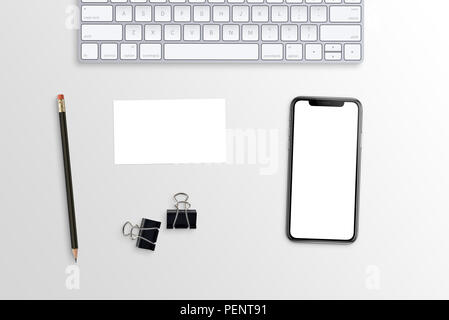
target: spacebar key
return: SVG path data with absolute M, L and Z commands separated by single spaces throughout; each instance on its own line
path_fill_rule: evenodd
M 258 44 L 165 44 L 165 59 L 168 60 L 258 60 L 259 52 Z

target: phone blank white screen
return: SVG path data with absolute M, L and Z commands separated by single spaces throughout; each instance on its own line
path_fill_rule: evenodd
M 295 108 L 293 158 L 291 211 L 290 230 L 291 236 L 297 239 L 351 240 L 355 232 L 355 211 L 356 189 L 358 121 L 358 108 L 356 104 L 347 102 L 341 107 L 310 106 L 309 101 L 298 101 Z

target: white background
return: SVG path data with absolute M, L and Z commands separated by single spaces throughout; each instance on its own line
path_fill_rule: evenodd
M 1 34 L 0 67 L 0 145 L 1 155 L 0 178 L 0 298 L 7 298 L 287 298 L 449 298 L 449 238 L 449 170 L 447 80 L 449 68 L 446 36 L 449 1 L 366 0 L 366 55 L 364 64 L 353 66 L 228 65 L 83 65 L 77 62 L 77 32 L 65 29 L 66 7 L 76 1 L 28 1 L 4 1 L 0 12 Z M 361 100 L 365 110 L 359 240 L 350 246 L 292 244 L 286 236 L 287 147 L 289 102 L 297 95 L 352 96 Z M 260 165 L 177 166 L 113 166 L 113 99 L 218 98 L 227 98 L 228 128 L 279 129 L 279 171 L 271 176 L 260 175 Z M 138 251 L 132 242 L 120 237 L 121 226 L 127 220 L 138 222 L 143 217 L 163 219 L 164 211 L 173 205 L 169 196 L 181 190 L 191 194 L 192 205 L 199 211 L 198 231 L 161 232 L 156 253 Z M 65 269 L 71 262 L 56 96 L 60 92 L 66 94 L 80 247 L 81 290 L 67 291 Z

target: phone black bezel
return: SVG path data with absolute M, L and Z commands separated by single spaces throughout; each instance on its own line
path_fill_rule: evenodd
M 287 235 L 289 239 L 296 242 L 323 243 L 336 243 L 347 244 L 355 242 L 358 236 L 359 210 L 360 180 L 361 165 L 362 137 L 363 108 L 361 103 L 359 100 L 352 98 L 342 98 L 316 97 L 300 96 L 302 97 L 297 97 L 291 102 L 290 111 L 289 157 L 288 174 L 288 183 L 287 216 Z M 357 139 L 356 171 L 355 198 L 354 221 L 354 233 L 352 238 L 347 240 L 335 239 L 320 239 L 296 238 L 291 235 L 291 210 L 292 188 L 293 164 L 294 131 L 295 107 L 298 101 L 312 101 L 321 106 L 335 105 L 337 108 L 339 104 L 348 102 L 357 104 L 358 110 Z

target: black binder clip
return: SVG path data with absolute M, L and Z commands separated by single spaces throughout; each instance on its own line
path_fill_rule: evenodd
M 137 240 L 136 245 L 138 248 L 150 250 L 154 251 L 155 249 L 161 223 L 159 222 L 143 218 L 140 226 L 134 225 L 130 222 L 126 222 L 123 227 L 122 230 L 124 236 L 129 236 L 133 240 Z
M 189 196 L 185 193 L 178 193 L 173 197 L 176 202 L 175 207 L 176 209 L 167 210 L 167 229 L 197 229 L 197 210 L 190 209 L 192 205 L 188 202 Z M 179 199 L 183 197 L 183 200 Z

